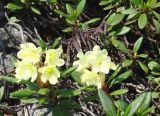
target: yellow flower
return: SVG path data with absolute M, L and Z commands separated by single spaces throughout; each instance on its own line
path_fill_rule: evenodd
M 62 52 L 62 48 L 57 48 L 59 49 L 52 49 L 46 50 L 46 59 L 44 63 L 50 65 L 60 66 L 64 65 L 64 60 L 62 59 L 60 59 L 60 57 L 63 51 Z
M 94 85 L 98 87 L 99 88 L 101 88 L 103 83 L 104 83 L 105 79 L 105 76 L 102 76 L 98 74 L 95 72 L 87 70 L 84 70 L 84 72 L 81 76 L 81 81 L 82 83 L 86 83 L 87 86 Z
M 88 57 L 85 55 L 84 55 L 82 51 L 78 53 L 77 56 L 79 59 L 80 60 L 74 61 L 73 65 L 76 66 L 74 65 L 78 65 L 78 69 L 77 67 L 76 71 L 80 72 L 87 68 L 88 66 L 89 68 L 89 64 Z
M 116 65 L 112 62 L 110 56 L 109 58 L 108 53 L 105 49 L 101 50 L 100 51 L 100 47 L 97 45 L 95 45 L 93 49 L 93 51 L 90 51 L 86 52 L 86 55 L 88 59 L 89 63 L 92 67 L 92 70 L 95 72 L 102 72 L 106 74 L 108 74 L 110 69 L 114 70 L 116 69 Z
M 60 73 L 58 69 L 57 70 L 56 66 L 52 65 L 47 66 L 43 67 L 38 70 L 41 74 L 41 77 L 40 77 L 42 81 L 42 82 L 46 83 L 48 81 L 52 84 L 56 84 L 58 81 L 59 76 L 60 78 Z
M 39 46 L 38 48 L 32 43 L 25 43 L 27 44 L 22 44 L 20 45 L 21 49 L 17 54 L 17 57 L 20 59 L 25 61 L 26 62 L 31 62 L 35 64 L 36 63 L 40 61 L 42 50 Z
M 86 85 L 95 85 L 99 88 L 101 87 L 105 80 L 105 74 L 108 74 L 110 69 L 115 70 L 116 70 L 117 66 L 112 62 L 110 56 L 109 58 L 108 53 L 104 48 L 102 51 L 98 45 L 96 45 L 93 47 L 93 51 L 87 51 L 84 55 L 83 52 L 79 52 L 77 55 L 77 56 L 79 59 L 72 64 L 74 65 L 78 65 L 78 67 L 76 71 L 81 73 L 80 78 L 82 83 L 86 83 Z
M 38 73 L 37 72 L 37 68 L 31 63 L 26 62 L 22 61 L 18 61 L 16 64 L 16 68 L 15 72 L 16 72 L 15 76 L 18 80 L 19 83 L 21 80 L 29 80 L 31 77 L 31 82 L 34 82 L 36 80 Z

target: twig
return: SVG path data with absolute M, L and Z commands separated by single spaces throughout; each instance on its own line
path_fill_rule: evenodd
M 35 26 L 34 29 L 35 33 L 40 40 L 41 38 Z
M 81 106 L 82 109 L 87 112 L 92 116 L 97 116 L 94 114 L 85 106 L 84 105 L 82 102 L 80 102 Z
M 10 22 L 9 19 L 9 18 L 6 12 L 5 13 L 6 18 L 8 21 L 8 25 L 12 25 L 19 29 L 21 36 L 22 43 L 26 43 L 26 41 L 24 39 L 23 29 L 22 28 L 19 24 Z

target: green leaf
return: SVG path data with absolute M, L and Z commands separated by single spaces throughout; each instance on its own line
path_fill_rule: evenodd
M 6 81 L 13 83 L 18 83 L 16 78 L 14 77 L 2 76 L 0 76 L 0 78 Z
M 109 4 L 115 1 L 116 0 L 109 0 L 105 1 L 107 0 L 103 0 L 98 4 L 102 6 L 105 5 Z
M 107 24 L 112 25 L 112 26 L 116 25 L 122 21 L 125 15 L 123 14 L 118 14 L 114 13 L 112 14 L 111 14 L 107 20 Z
M 160 2 L 156 3 L 156 4 L 151 7 L 153 8 L 159 8 L 160 6 Z
M 35 98 L 32 98 L 28 99 L 21 99 L 20 101 L 25 104 L 30 104 L 37 103 L 39 100 Z
M 134 73 L 130 70 L 131 71 L 128 71 L 119 75 L 113 79 L 110 85 L 116 84 L 121 82 L 125 80 L 133 74 Z
M 154 71 L 151 71 L 151 72 L 153 75 L 160 76 L 160 72 L 156 71 L 158 72 Z M 156 79 L 153 80 L 156 81 Z M 159 80 L 158 81 L 159 83 Z
M 74 11 L 72 7 L 70 6 L 72 5 L 66 4 L 67 13 L 70 15 L 74 15 Z
M 128 92 L 128 89 L 120 89 L 115 91 L 114 91 L 111 93 L 110 94 L 111 96 L 115 96 L 124 94 Z
M 116 116 L 116 112 L 114 104 L 110 97 L 101 89 L 98 89 L 98 94 L 102 105 L 105 112 L 107 116 Z
M 75 24 L 75 20 L 79 21 L 76 19 L 76 17 L 69 15 L 67 15 L 66 20 L 67 23 L 73 25 Z
M 145 116 L 149 113 L 155 110 L 155 106 L 152 106 L 152 107 L 145 110 L 145 111 L 140 115 Z
M 60 97 L 72 97 L 77 96 L 81 94 L 81 89 L 71 90 L 64 89 L 60 89 L 55 91 Z
M 124 27 L 119 27 L 118 29 L 114 29 L 114 31 L 112 31 L 116 34 L 114 35 L 123 35 L 127 33 L 131 30 L 131 28 L 126 26 L 122 26 Z
M 140 49 L 143 39 L 143 37 L 141 37 L 135 42 L 134 47 L 133 49 L 134 53 L 138 53 L 139 48 Z
M 131 64 L 132 66 L 133 60 L 126 60 L 122 63 L 122 67 L 129 67 Z
M 138 11 L 137 13 L 129 14 L 127 18 L 127 20 L 133 19 L 132 20 L 136 17 L 139 16 L 139 15 Z
M 154 78 L 154 80 L 157 84 L 158 83 L 160 82 L 160 78 Z M 160 87 L 159 85 L 158 88 Z
M 117 68 L 107 81 L 108 84 L 112 79 L 113 81 L 113 77 L 114 78 L 118 75 L 122 68 L 121 66 L 117 66 Z
M 156 4 L 157 2 L 157 0 L 148 0 L 147 3 L 148 4 L 151 6 Z
M 9 19 L 9 23 L 14 23 L 20 21 L 15 17 L 14 16 Z
M 141 0 L 130 0 L 131 3 L 136 5 L 140 5 L 141 4 Z
M 78 5 L 76 11 L 76 17 L 77 17 L 83 12 L 86 2 L 86 0 L 81 0 Z
M 156 27 L 156 32 L 159 33 L 160 33 L 160 24 L 157 20 L 153 19 L 155 27 Z
M 19 0 L 23 3 L 25 3 L 27 1 L 25 0 Z
M 10 97 L 13 98 L 20 99 L 25 98 L 29 98 L 34 96 L 35 94 L 36 96 L 36 91 L 33 91 L 29 89 L 23 89 L 10 93 Z
M 122 42 L 114 38 L 112 38 L 110 39 L 113 45 L 118 49 L 125 53 L 130 55 L 130 53 L 129 49 L 127 49 L 124 43 L 125 42 Z
M 124 115 L 125 116 L 133 116 L 136 112 L 138 109 L 142 104 L 145 99 L 146 95 L 146 93 L 144 93 L 139 96 L 130 104 L 129 105 L 126 109 Z
M 71 73 L 72 78 L 77 82 L 80 84 L 83 84 L 81 82 L 81 78 L 80 77 L 82 74 L 82 72 L 79 72 L 75 71 Z
M 0 103 L 2 99 L 4 94 L 4 86 L 3 86 L 1 87 L 0 88 Z
M 52 116 L 73 116 L 72 113 L 69 112 L 65 110 L 60 107 L 57 106 L 53 108 L 52 112 Z
M 35 88 L 38 88 L 37 84 L 34 83 L 30 81 L 22 80 L 19 82 L 16 81 L 18 80 L 14 77 L 2 76 L 0 76 L 0 78 L 1 78 L 6 81 L 12 83 L 20 84 L 24 84 L 32 86 Z
M 61 37 L 57 37 L 59 38 L 56 38 L 50 48 L 53 49 L 54 49 L 59 45 L 61 41 Z
M 57 3 L 57 0 L 50 0 L 47 2 L 52 3 Z
M 139 61 L 139 64 L 142 69 L 145 73 L 148 73 L 149 71 L 147 67 L 144 63 Z
M 67 15 L 63 12 L 59 10 L 54 9 L 55 12 L 60 15 L 64 17 L 67 17 Z
M 40 98 L 39 100 L 39 104 L 43 104 L 42 105 L 46 104 L 47 100 L 47 98 Z
M 111 4 L 103 8 L 103 10 L 109 10 L 115 7 L 114 6 L 114 5 Z
M 147 58 L 148 56 L 148 54 L 138 54 L 137 57 L 143 58 Z
M 152 95 L 151 92 L 147 92 L 146 95 L 145 99 L 141 106 L 138 110 L 138 113 L 142 114 L 149 106 L 152 99 Z
M 39 88 L 38 94 L 43 95 L 48 95 L 50 92 L 49 88 L 41 88 L 40 90 Z
M 35 13 L 40 15 L 41 14 L 40 10 L 36 7 L 35 6 L 31 6 L 31 10 Z
M 150 69 L 152 74 L 155 75 L 160 75 L 160 64 L 159 63 L 154 61 L 150 61 L 148 64 L 149 69 Z
M 68 33 L 69 32 L 73 32 L 73 29 L 71 27 L 67 27 L 69 28 L 65 28 L 65 29 L 61 31 Z
M 40 39 L 38 41 L 38 45 L 45 50 L 47 47 L 48 49 L 48 46 L 44 40 Z
M 82 24 L 83 27 L 89 26 L 88 25 L 96 22 L 100 20 L 100 18 L 94 18 L 92 19 L 91 19 L 83 23 Z
M 156 5 L 157 1 L 158 0 L 148 0 L 147 2 L 147 6 L 150 8 L 154 7 Z
M 23 6 L 20 6 L 14 3 L 8 3 L 6 7 L 8 8 L 6 9 L 13 10 L 19 10 L 23 9 Z
M 159 98 L 160 96 L 160 92 L 152 92 L 152 98 Z
M 9 82 L 13 83 L 17 83 L 18 84 L 17 80 L 18 81 L 15 77 L 2 76 L 0 76 L 0 78 L 1 78 L 6 81 Z M 23 80 L 18 83 L 22 84 L 28 84 L 30 82 Z
M 144 12 L 143 14 L 141 14 L 138 20 L 138 25 L 140 29 L 142 29 L 146 26 L 148 22 L 147 16 Z
M 159 63 L 154 61 L 150 61 L 148 64 L 149 69 L 153 71 L 160 71 L 160 64 Z
M 72 72 L 76 70 L 78 66 L 73 66 L 67 69 L 62 72 L 61 73 L 61 77 L 66 77 L 70 75 L 71 75 Z
M 59 103 L 59 106 L 62 108 L 67 110 L 72 109 L 80 109 L 81 107 L 81 105 L 75 102 L 76 101 L 68 100 L 70 101 L 66 100 L 61 101 L 63 100 L 61 100 Z
M 152 11 L 158 20 L 160 20 L 160 14 L 154 11 Z
M 84 102 L 88 103 L 89 102 L 93 102 L 98 99 L 98 97 L 93 95 L 94 96 L 89 96 L 81 98 L 81 101 Z
M 125 10 L 125 7 L 123 6 L 124 7 L 120 7 L 116 9 L 116 12 L 119 13 L 124 10 Z
M 123 14 L 136 14 L 137 12 L 135 9 L 131 8 L 127 9 L 124 10 L 120 12 Z
M 122 100 L 119 100 L 115 102 L 117 108 L 122 108 L 120 109 L 124 111 L 128 106 L 128 102 L 127 104 L 126 102 Z

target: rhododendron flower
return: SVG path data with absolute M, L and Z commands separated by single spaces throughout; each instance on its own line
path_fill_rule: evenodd
M 100 47 L 97 45 L 95 45 L 93 49 L 93 51 L 90 51 L 86 52 L 86 56 L 88 57 L 88 61 L 91 61 L 88 63 L 92 66 L 92 70 L 96 72 L 104 72 L 102 73 L 108 74 L 110 69 L 114 70 L 118 67 L 111 61 L 111 59 L 108 55 L 108 53 L 105 49 L 101 50 L 100 51 Z
M 77 67 L 76 71 L 80 72 L 87 68 L 88 66 L 89 68 L 89 63 L 88 58 L 85 54 L 84 55 L 82 51 L 78 53 L 77 56 L 79 59 L 80 60 L 74 61 L 73 65 L 78 65 L 78 69 Z
M 84 70 L 84 72 L 81 76 L 81 81 L 82 83 L 86 83 L 87 86 L 94 85 L 95 85 L 99 88 L 101 88 L 103 83 L 104 83 L 105 79 L 105 76 L 102 76 L 98 74 L 95 72 L 87 70 Z
M 79 59 L 72 64 L 74 65 L 78 65 L 78 67 L 76 71 L 81 73 L 82 75 L 80 76 L 81 80 L 82 83 L 86 83 L 86 85 L 96 85 L 97 87 L 101 87 L 105 80 L 105 74 L 108 74 L 110 69 L 114 70 L 118 67 L 110 60 L 112 59 L 108 56 L 108 52 L 104 49 L 102 51 L 98 45 L 96 45 L 93 47 L 93 51 L 87 51 L 84 55 L 83 52 L 79 52 L 77 55 L 77 56 Z
M 60 66 L 64 65 L 64 60 L 62 59 L 60 59 L 60 57 L 63 51 L 62 52 L 62 48 L 57 48 L 59 49 L 52 49 L 46 50 L 46 59 L 44 63 L 50 65 Z
M 59 76 L 60 78 L 60 73 L 58 69 L 53 65 L 51 65 L 43 67 L 38 70 L 41 74 L 40 78 L 42 82 L 46 83 L 48 81 L 52 84 L 56 84 L 58 80 Z
M 15 65 L 16 65 L 16 71 L 15 77 L 20 81 L 24 79 L 25 80 L 29 80 L 31 77 L 31 81 L 34 82 L 39 76 L 38 80 L 43 81 L 41 82 L 46 83 L 48 82 L 51 84 L 56 84 L 58 80 L 59 76 L 60 78 L 60 73 L 57 67 L 64 65 L 64 60 L 62 59 L 60 59 L 60 57 L 63 51 L 62 52 L 62 48 L 55 49 L 51 49 L 44 51 L 42 51 L 42 48 L 38 47 L 31 43 L 25 43 L 27 44 L 22 44 L 20 45 L 21 49 L 17 54 L 17 57 L 22 61 L 18 61 Z M 43 60 L 41 58 L 44 53 L 45 57 L 45 61 L 43 63 Z
M 17 54 L 17 57 L 22 60 L 26 62 L 31 62 L 35 64 L 36 63 L 40 61 L 42 50 L 39 46 L 38 48 L 32 43 L 25 43 L 27 44 L 22 44 L 20 45 L 21 49 Z
M 18 80 L 19 83 L 21 80 L 29 80 L 31 77 L 31 82 L 34 82 L 36 80 L 38 73 L 37 72 L 37 68 L 31 63 L 22 61 L 18 61 L 16 64 L 16 68 L 15 72 L 16 72 L 15 76 Z

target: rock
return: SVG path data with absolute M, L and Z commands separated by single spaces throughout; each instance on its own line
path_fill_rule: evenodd
M 27 37 L 28 36 L 24 35 L 24 40 L 22 40 L 22 35 L 20 31 L 15 27 L 11 25 L 7 25 L 4 27 L 0 28 L 0 74 L 7 75 L 5 74 L 9 74 L 14 70 L 14 66 L 12 62 L 12 57 L 15 56 L 16 56 L 16 54 L 19 49 L 19 45 L 25 42 L 27 42 Z
M 27 36 L 20 32 L 17 28 L 18 27 L 15 27 L 10 25 L 6 26 L 8 25 L 4 26 L 6 27 L 0 28 L 0 42 L 3 44 L 0 44 L 0 51 L 3 50 L 8 53 L 10 51 L 6 51 L 11 48 L 13 51 L 10 52 L 14 52 L 15 49 L 19 50 L 18 49 L 20 44 L 25 43 L 27 40 Z M 22 40 L 22 36 L 24 36 L 24 40 Z
M 34 105 L 27 106 L 27 108 L 24 108 L 24 112 L 22 111 L 21 111 L 17 113 L 18 115 L 19 116 L 24 116 L 22 115 L 27 116 L 43 116 L 43 114 L 47 112 L 48 111 L 47 108 L 45 108 L 33 110 L 39 106 L 36 104 L 32 104 Z M 52 113 L 50 112 L 49 111 L 47 115 L 44 116 L 53 116 L 52 115 Z M 27 110 L 28 108 L 29 112 Z M 28 115 L 28 113 L 29 113 L 29 114 Z
M 1 61 L 0 59 L 0 65 L 1 73 L 4 74 L 11 74 L 14 70 L 14 62 L 12 61 L 13 57 L 13 55 L 11 54 L 6 54 L 0 53 L 0 57 Z

